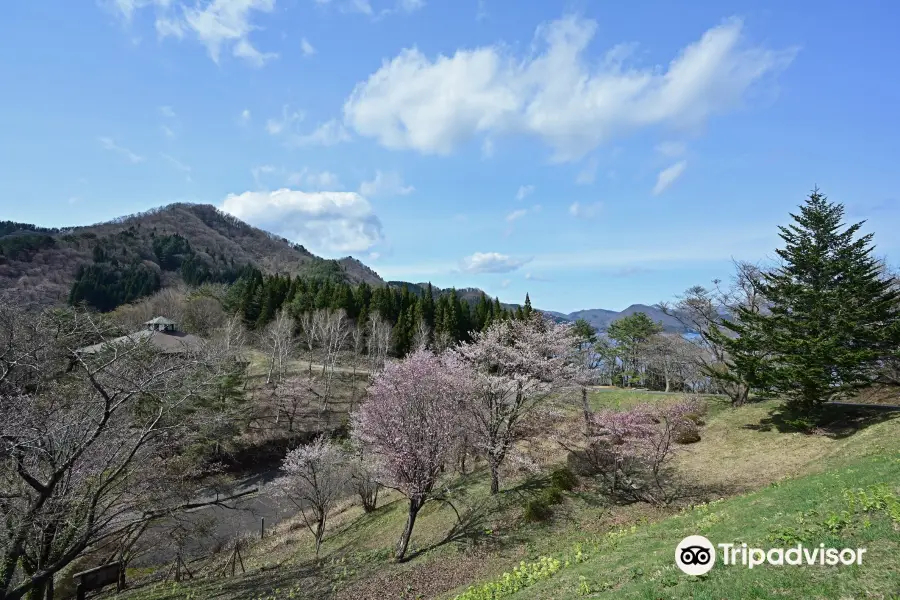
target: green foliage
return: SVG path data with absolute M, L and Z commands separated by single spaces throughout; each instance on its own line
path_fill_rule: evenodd
M 733 359 L 733 367 L 750 385 L 759 390 L 782 395 L 800 415 L 813 415 L 823 402 L 871 384 L 875 377 L 875 368 L 900 345 L 900 295 L 893 279 L 882 274 L 881 264 L 873 255 L 872 234 L 858 235 L 862 222 L 845 228 L 843 204 L 830 202 L 815 189 L 793 217 L 795 223 L 779 229 L 786 247 L 776 250 L 783 265 L 763 274 L 755 284 L 768 303 L 767 312 L 740 307 L 736 319 L 723 325 L 738 337 L 724 337 L 724 343 Z
M 560 490 L 569 491 L 575 488 L 578 483 L 578 478 L 572 470 L 566 467 L 556 469 L 552 472 L 550 478 L 552 485 Z
M 160 275 L 154 268 L 142 263 L 124 265 L 105 263 L 95 263 L 79 267 L 69 297 L 69 304 L 76 305 L 83 303 L 102 312 L 108 312 L 120 305 L 128 303 L 158 291 L 161 283 Z
M 51 248 L 55 245 L 55 241 L 52 236 L 40 233 L 26 233 L 22 234 L 10 235 L 0 238 L 0 261 L 4 258 L 11 260 L 30 260 L 31 256 L 42 249 Z
M 498 580 L 476 587 L 469 588 L 462 594 L 456 596 L 454 600 L 493 600 L 511 595 L 538 582 L 550 579 L 564 566 L 560 560 L 548 556 L 544 556 L 534 562 L 528 563 L 523 561 L 510 572 L 504 573 Z

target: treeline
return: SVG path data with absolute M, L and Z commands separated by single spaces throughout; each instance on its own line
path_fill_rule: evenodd
M 348 318 L 364 328 L 371 314 L 377 313 L 393 326 L 392 337 L 395 353 L 402 356 L 408 352 L 418 329 L 423 326 L 434 338 L 444 338 L 453 343 L 470 340 L 471 332 L 482 331 L 497 320 L 521 317 L 531 310 L 530 300 L 526 295 L 525 306 L 511 311 L 501 306 L 498 298 L 491 299 L 484 293 L 473 303 L 463 300 L 456 290 L 439 291 L 428 284 L 420 295 L 407 287 L 373 287 L 365 283 L 354 286 L 329 279 L 292 277 L 285 275 L 266 275 L 254 269 L 239 279 L 229 288 L 223 303 L 226 311 L 240 316 L 249 329 L 261 329 L 271 322 L 283 307 L 296 320 L 300 315 L 320 310 L 343 310 Z
M 233 260 L 226 260 L 223 254 L 219 256 L 198 253 L 187 239 L 177 234 L 157 236 L 151 232 L 153 257 L 145 256 L 137 243 L 138 234 L 133 226 L 109 238 L 95 239 L 92 252 L 93 263 L 79 266 L 68 299 L 71 305 L 85 304 L 102 312 L 106 312 L 154 293 L 162 286 L 162 272 L 178 273 L 187 285 L 199 286 L 205 283 L 232 283 L 247 271 L 248 267 L 235 264 Z

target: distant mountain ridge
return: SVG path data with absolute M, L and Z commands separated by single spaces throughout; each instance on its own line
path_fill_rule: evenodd
M 173 255 L 182 266 L 186 258 L 202 268 L 231 270 L 246 266 L 255 267 L 266 273 L 324 277 L 353 284 L 365 283 L 375 286 L 407 287 L 413 293 L 424 294 L 428 284 L 423 282 L 385 281 L 372 269 L 352 256 L 331 261 L 314 255 L 301 245 L 243 222 L 211 205 L 178 203 L 92 225 L 64 228 L 46 228 L 30 224 L 7 221 L 0 222 L 0 290 L 13 290 L 23 298 L 44 302 L 66 301 L 80 268 L 101 262 L 116 264 L 140 264 L 159 275 L 162 288 L 184 283 L 183 270 L 165 264 Z M 675 319 L 653 306 L 634 304 L 622 311 L 587 309 L 566 314 L 534 307 L 561 322 L 573 322 L 581 317 L 603 333 L 614 320 L 640 312 L 662 323 L 665 331 L 684 332 L 685 328 Z M 460 299 L 475 305 L 484 293 L 492 302 L 495 298 L 474 286 L 455 289 Z M 171 243 L 175 237 L 184 238 L 175 245 L 187 242 L 188 256 L 182 247 L 171 256 L 160 253 L 159 242 L 164 239 Z M 451 291 L 432 286 L 436 297 Z M 504 309 L 515 310 L 520 304 L 500 303 Z
M 641 312 L 645 313 L 652 321 L 662 323 L 664 331 L 674 333 L 683 333 L 687 331 L 680 321 L 674 317 L 665 313 L 657 307 L 640 304 L 634 304 L 621 311 L 614 311 L 606 309 L 587 309 L 566 314 L 552 311 L 544 311 L 561 321 L 568 322 L 573 322 L 579 319 L 584 319 L 600 332 L 606 332 L 613 321 Z

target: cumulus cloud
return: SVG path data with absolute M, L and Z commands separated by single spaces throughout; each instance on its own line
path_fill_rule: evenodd
M 462 264 L 462 270 L 472 273 L 506 273 L 514 271 L 526 264 L 532 259 L 528 258 L 514 257 L 494 252 L 483 253 L 477 252 L 472 255 L 463 259 Z
M 589 204 L 583 204 L 576 201 L 569 208 L 569 213 L 574 217 L 584 219 L 591 219 L 597 216 L 602 208 L 602 202 L 597 202 Z
M 524 185 L 519 187 L 516 195 L 516 199 L 521 201 L 522 200 L 533 193 L 535 189 L 535 185 Z
M 303 56 L 311 56 L 315 54 L 316 50 L 308 40 L 304 37 L 301 41 L 301 49 Z
M 189 35 L 205 46 L 210 57 L 215 63 L 219 62 L 223 48 L 230 48 L 235 57 L 243 59 L 253 66 L 260 67 L 278 56 L 276 53 L 259 51 L 248 38 L 252 31 L 259 28 L 253 21 L 256 14 L 273 12 L 276 0 L 211 0 L 206 3 L 171 0 L 111 0 L 110 4 L 128 23 L 137 10 L 151 6 L 155 7 L 156 15 L 155 27 L 159 38 L 171 37 L 182 38 Z
M 145 158 L 128 149 L 118 145 L 111 138 L 105 137 L 100 137 L 98 139 L 103 148 L 107 150 L 119 153 L 126 157 L 129 162 L 134 163 L 141 163 Z
M 407 195 L 413 192 L 415 188 L 405 184 L 400 174 L 396 172 L 383 172 L 377 169 L 373 180 L 362 182 L 359 189 L 360 194 L 367 197 Z
M 365 252 L 383 240 L 382 224 L 366 199 L 354 192 L 307 192 L 285 188 L 269 192 L 259 191 L 228 195 L 221 204 L 222 210 L 256 226 L 302 244 L 312 250 L 328 254 L 341 254 Z
M 686 161 L 682 160 L 670 166 L 663 170 L 658 174 L 657 181 L 653 189 L 653 194 L 656 195 L 660 194 L 673 184 L 683 173 L 687 165 Z
M 344 105 L 344 121 L 360 135 L 376 139 L 383 146 L 395 149 L 413 149 L 425 154 L 445 154 L 474 137 L 522 133 L 538 137 L 552 148 L 556 161 L 576 160 L 606 141 L 642 127 L 659 126 L 688 129 L 702 125 L 711 115 L 736 108 L 752 85 L 789 65 L 796 50 L 772 50 L 746 44 L 740 19 L 730 19 L 704 33 L 700 39 L 684 48 L 664 69 L 654 66 L 641 67 L 627 63 L 634 51 L 627 45 L 614 46 L 600 62 L 585 58 L 585 51 L 597 31 L 595 21 L 569 16 L 537 28 L 535 51 L 521 59 L 500 45 L 461 50 L 452 55 L 430 58 L 416 48 L 405 49 L 354 88 Z

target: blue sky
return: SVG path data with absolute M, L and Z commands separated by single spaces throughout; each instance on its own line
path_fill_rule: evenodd
M 6 4 L 0 23 L 0 136 L 0 206 L 3 218 L 54 226 L 92 223 L 178 201 L 212 203 L 255 225 L 274 231 L 328 257 L 355 255 L 388 279 L 429 280 L 440 286 L 478 286 L 506 301 L 520 301 L 527 290 L 538 307 L 566 312 L 587 308 L 616 308 L 668 299 L 692 285 L 730 276 L 730 259 L 765 260 L 778 244 L 776 229 L 815 184 L 875 230 L 879 251 L 897 263 L 900 99 L 898 6 L 890 2 L 599 2 L 480 0 L 31 0 Z

